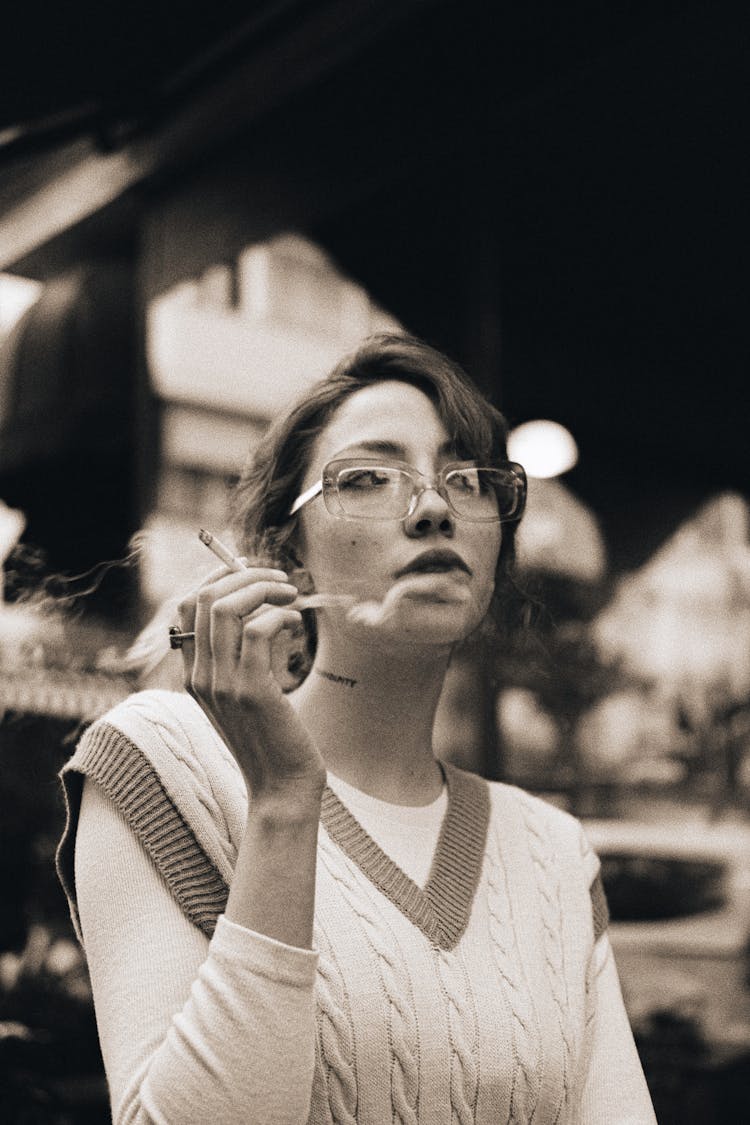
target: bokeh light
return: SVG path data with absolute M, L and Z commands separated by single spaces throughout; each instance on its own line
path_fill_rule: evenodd
M 511 431 L 508 441 L 508 454 L 510 459 L 521 463 L 529 476 L 539 478 L 549 478 L 559 476 L 572 468 L 578 460 L 578 448 L 572 435 L 563 425 L 550 420 L 534 420 L 522 424 Z

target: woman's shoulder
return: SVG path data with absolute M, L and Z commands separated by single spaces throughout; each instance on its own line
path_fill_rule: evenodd
M 212 773 L 219 771 L 228 773 L 236 780 L 239 776 L 239 769 L 233 757 L 204 712 L 188 693 L 159 689 L 148 689 L 128 696 L 96 720 L 84 733 L 79 743 L 79 749 L 111 742 L 118 742 L 121 753 L 126 752 L 129 744 L 161 771 L 169 774 L 172 769 L 188 769 L 200 777 L 208 770 Z
M 228 860 L 239 844 L 246 815 L 246 789 L 236 761 L 199 705 L 185 692 L 150 689 L 129 696 L 99 718 L 85 731 L 64 770 L 80 772 L 95 781 L 119 803 L 133 800 L 136 792 L 153 801 L 169 802 L 201 838 L 207 834 L 220 842 L 219 849 Z
M 188 918 L 209 935 L 224 905 L 246 817 L 246 791 L 234 759 L 198 705 L 185 693 L 150 690 L 129 696 L 87 728 L 61 774 L 67 813 L 65 827 L 57 852 L 57 870 L 69 900 L 74 927 L 80 936 L 75 884 L 75 845 L 85 786 L 93 785 L 109 800 L 97 802 L 98 816 L 125 823 L 144 847 Z M 97 833 L 106 827 L 99 823 Z
M 490 792 L 492 806 L 500 809 L 512 806 L 533 819 L 540 819 L 546 823 L 562 829 L 578 824 L 576 818 L 558 804 L 540 796 L 511 782 L 490 780 L 487 782 Z
M 532 841 L 538 841 L 540 853 L 544 852 L 582 864 L 588 876 L 594 878 L 599 868 L 599 861 L 591 849 L 580 821 L 566 809 L 520 787 L 506 782 L 490 781 L 489 786 L 493 819 L 498 818 L 507 826 L 509 819 L 513 819 L 520 830 Z
M 130 694 L 98 718 L 89 729 L 95 731 L 103 726 L 113 726 L 124 733 L 155 734 L 160 731 L 173 729 L 188 732 L 192 730 L 198 733 L 204 728 L 210 728 L 210 723 L 201 708 L 187 692 L 152 688 Z

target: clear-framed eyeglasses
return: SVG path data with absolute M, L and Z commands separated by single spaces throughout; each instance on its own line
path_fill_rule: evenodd
M 524 509 L 527 485 L 525 471 L 519 463 L 505 461 L 488 467 L 470 462 L 454 462 L 445 465 L 433 480 L 405 462 L 363 458 L 341 458 L 329 462 L 324 468 L 322 478 L 299 496 L 291 507 L 290 516 L 321 494 L 330 515 L 343 518 L 402 521 L 413 513 L 423 492 L 433 488 L 438 492 L 458 519 L 473 522 L 504 522 L 520 519 Z

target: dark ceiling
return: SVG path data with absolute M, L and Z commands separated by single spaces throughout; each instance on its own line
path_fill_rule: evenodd
M 469 259 L 488 268 L 501 324 L 496 372 L 482 378 L 514 422 L 544 414 L 571 426 L 584 455 L 570 482 L 600 510 L 620 513 L 612 534 L 646 543 L 640 524 L 645 495 L 664 496 L 665 521 L 718 488 L 750 489 L 746 434 L 748 166 L 747 59 L 749 14 L 746 6 L 718 2 L 508 5 L 413 1 L 401 32 L 380 38 L 293 103 L 276 109 L 257 129 L 258 145 L 271 134 L 284 138 L 291 154 L 313 149 L 318 168 L 335 176 L 348 162 L 363 189 L 311 231 L 413 330 L 471 360 L 470 333 L 483 327 L 465 314 L 473 296 L 465 284 Z M 0 136 L 0 198 L 33 172 L 56 139 L 94 133 L 103 147 L 156 119 L 244 54 L 303 18 L 316 4 L 287 1 L 274 4 L 215 3 L 189 16 L 164 3 L 119 7 L 66 5 L 46 14 L 41 36 L 26 10 L 4 73 L 0 126 L 24 125 L 19 134 Z
M 73 0 L 66 4 L 19 3 L 3 17 L 4 48 L 0 127 L 21 126 L 32 133 L 69 122 L 74 129 L 84 122 L 108 123 L 121 116 L 152 112 L 160 100 L 180 95 L 213 76 L 216 68 L 229 66 L 234 58 L 268 34 L 275 33 L 310 5 L 302 0 L 265 0 L 253 3 L 246 0 L 215 0 L 210 4 L 183 7 L 163 0 L 135 0 L 119 5 Z
M 466 273 L 465 239 L 478 237 L 471 220 L 474 207 L 497 264 L 496 286 L 501 328 L 494 392 L 513 422 L 547 416 L 569 425 L 583 453 L 568 482 L 596 508 L 623 564 L 640 562 L 697 503 L 725 487 L 750 492 L 747 426 L 748 332 L 748 199 L 747 15 L 730 6 L 684 5 L 677 11 L 631 9 L 632 20 L 618 26 L 603 19 L 588 40 L 550 22 L 547 32 L 503 40 L 491 18 L 429 39 L 424 52 L 432 74 L 443 74 L 441 91 L 418 86 L 405 98 L 399 79 L 380 95 L 395 120 L 401 104 L 401 143 L 388 136 L 406 173 L 368 207 L 356 206 L 321 229 L 323 240 L 414 328 L 466 358 L 472 355 L 462 303 L 471 298 L 452 279 Z M 420 136 L 440 121 L 430 160 L 413 170 L 408 141 Z M 392 60 L 388 77 L 408 74 L 408 44 L 400 62 Z M 372 109 L 365 97 L 352 112 Z M 378 64 L 367 75 L 375 85 Z

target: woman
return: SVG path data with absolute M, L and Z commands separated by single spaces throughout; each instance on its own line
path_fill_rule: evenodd
M 512 787 L 486 781 L 437 761 L 432 752 L 432 724 L 452 649 L 509 605 L 515 527 L 525 499 L 523 471 L 505 461 L 506 424 L 447 359 L 416 340 L 388 336 L 367 342 L 269 433 L 238 489 L 238 537 L 246 554 L 273 564 L 215 572 L 180 608 L 186 693 L 139 692 L 91 727 L 64 772 L 70 819 L 59 853 L 60 871 L 88 957 L 103 1055 L 116 1122 L 315 1122 L 645 1123 L 654 1119 L 612 961 L 597 863 L 575 819 Z M 301 630 L 302 615 L 291 605 L 301 589 L 348 597 L 308 621 L 310 670 L 299 686 L 284 694 L 273 671 L 278 637 Z

